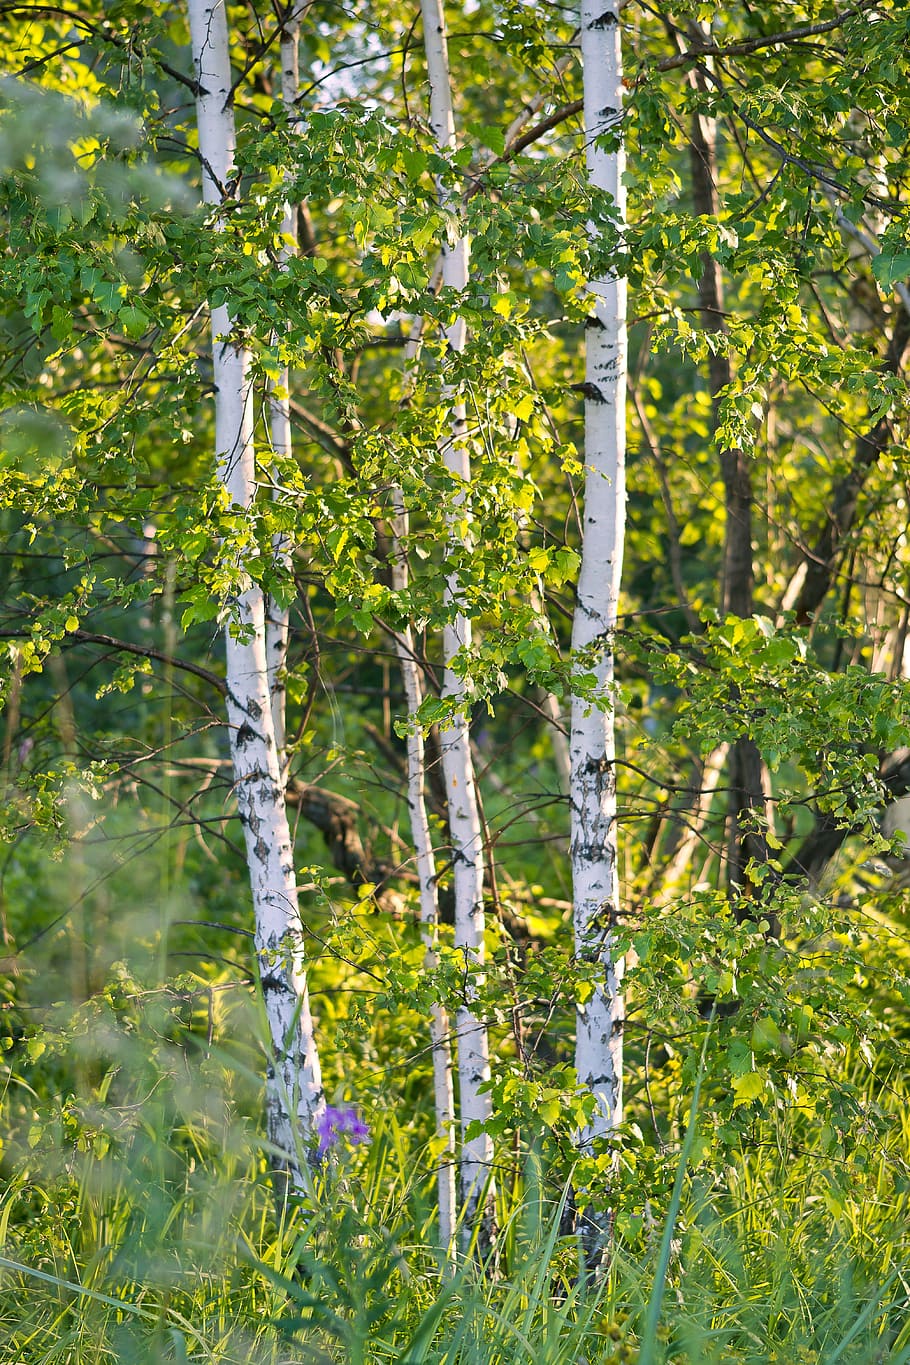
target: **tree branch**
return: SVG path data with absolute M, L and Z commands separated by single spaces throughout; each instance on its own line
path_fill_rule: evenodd
M 726 58 L 747 55 L 765 48 L 793 43 L 837 29 L 850 19 L 873 7 L 876 0 L 865 1 L 829 20 L 803 26 L 769 35 L 724 46 L 710 43 L 700 44 L 656 63 L 656 71 L 665 72 L 678 68 L 690 62 L 697 62 L 709 57 Z
M 78 628 L 64 638 L 83 643 L 103 645 L 118 651 L 160 662 L 168 666 L 194 675 L 205 681 L 223 695 L 226 691 L 225 681 L 215 673 L 201 666 L 168 654 L 153 647 L 140 645 L 105 634 L 85 631 Z M 16 630 L 0 629 L 0 639 L 21 639 L 30 638 L 30 632 L 26 630 Z

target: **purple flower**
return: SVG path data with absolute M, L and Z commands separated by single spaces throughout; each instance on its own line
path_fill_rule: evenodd
M 369 1140 L 369 1128 L 354 1106 L 327 1106 L 323 1113 L 316 1119 L 315 1130 L 319 1139 L 317 1153 L 319 1159 L 324 1159 L 331 1149 L 338 1145 L 339 1141 L 344 1139 L 351 1144 L 357 1144 Z

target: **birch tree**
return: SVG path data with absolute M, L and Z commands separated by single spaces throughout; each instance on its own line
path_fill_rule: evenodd
M 611 935 L 619 911 L 618 850 L 613 687 L 614 643 L 622 563 L 625 504 L 626 287 L 619 274 L 610 272 L 588 283 L 592 309 L 586 325 L 585 418 L 585 477 L 582 556 L 572 634 L 573 655 L 596 679 L 596 700 L 576 695 L 572 701 L 570 750 L 571 768 L 571 850 L 575 947 L 578 964 L 595 970 L 578 996 L 575 1062 L 579 1085 L 592 1094 L 596 1108 L 578 1139 L 582 1153 L 591 1153 L 596 1142 L 609 1136 L 622 1120 L 624 1004 L 622 990 L 623 963 L 612 952 Z M 622 107 L 621 35 L 618 3 L 605 5 L 584 0 L 581 16 L 586 162 L 591 186 L 611 198 L 618 225 L 624 212 L 623 155 L 619 132 Z M 581 1238 L 586 1263 L 593 1268 L 603 1251 L 609 1232 L 609 1217 L 596 1199 L 585 1216 Z
M 430 973 L 437 967 L 439 914 L 436 863 L 426 803 L 426 767 L 425 744 L 417 715 L 423 699 L 423 686 L 412 627 L 408 626 L 393 635 L 401 673 L 409 727 L 407 737 L 407 801 L 419 888 L 420 921 L 425 951 L 425 966 Z M 455 1110 L 449 1016 L 444 1006 L 436 1000 L 431 1006 L 430 1019 L 435 1124 L 439 1148 L 437 1163 L 437 1190 L 440 1246 L 447 1265 L 453 1267 L 457 1213 L 456 1187 Z M 394 517 L 391 578 L 393 588 L 400 593 L 408 587 L 407 546 L 408 516 L 400 490 L 393 490 Z
M 470 618 L 459 609 L 460 587 L 456 573 L 448 574 L 444 597 L 452 613 L 443 637 L 444 670 L 443 696 L 453 703 L 453 712 L 441 735 L 441 754 L 447 795 L 455 900 L 455 947 L 464 954 L 466 981 L 464 997 L 456 1012 L 456 1024 L 461 1132 L 460 1179 L 464 1243 L 470 1241 L 481 1198 L 492 1177 L 492 1139 L 485 1131 L 469 1137 L 471 1125 L 487 1123 L 492 1113 L 490 1096 L 482 1090 L 491 1077 L 487 1028 L 474 1009 L 475 984 L 484 962 L 483 841 L 470 743 L 467 690 L 455 662 L 470 653 L 472 638 Z M 440 0 L 421 0 L 429 84 L 431 129 L 440 152 L 452 152 L 456 145 L 444 12 Z M 447 468 L 464 487 L 448 519 L 451 544 L 457 545 L 458 526 L 471 477 L 464 404 L 452 391 L 450 429 L 440 448 Z M 443 287 L 462 292 L 468 284 L 469 242 L 462 231 L 454 240 L 441 242 Z M 464 349 L 466 333 L 464 320 L 457 316 L 445 332 L 449 348 L 455 353 Z M 452 198 L 440 181 L 438 191 L 442 208 L 456 211 Z
M 298 1189 L 307 1185 L 305 1150 L 324 1099 L 304 964 L 293 846 L 286 810 L 275 732 L 266 643 L 266 595 L 241 562 L 235 565 L 243 585 L 225 629 L 227 710 L 236 799 L 242 825 L 255 915 L 255 939 L 262 993 L 272 1044 L 266 1083 L 267 1128 L 276 1172 Z M 228 194 L 235 145 L 229 41 L 224 0 L 190 0 L 189 13 L 197 95 L 197 116 L 205 202 L 220 210 Z M 227 503 L 248 513 L 257 494 L 252 375 L 249 352 L 234 338 L 227 304 L 212 309 L 216 460 Z
M 3 189 L 5 377 L 26 414 L 56 406 L 75 442 L 69 462 L 9 439 L 17 415 L 0 402 L 0 491 L 8 534 L 1 628 L 14 664 L 4 722 L 5 953 L 41 934 L 85 939 L 81 995 L 115 963 L 84 905 L 71 919 L 34 829 L 54 840 L 71 773 L 97 796 L 98 847 L 119 849 L 136 811 L 155 847 L 154 967 L 138 971 L 134 999 L 174 997 L 178 1047 L 206 1031 L 200 1008 L 185 1033 L 186 957 L 195 956 L 199 998 L 244 1001 L 250 984 L 244 942 L 234 801 L 243 819 L 271 1044 L 269 1137 L 292 1181 L 307 1185 L 302 1149 L 321 1108 L 281 779 L 287 615 L 252 582 L 290 583 L 290 551 L 300 556 L 310 634 L 288 796 L 325 898 L 315 990 L 326 995 L 325 1069 L 357 1086 L 376 1136 L 376 1160 L 340 1150 L 327 1169 L 371 1172 L 369 1210 L 406 1207 L 388 1182 L 386 1113 L 394 1109 L 409 1188 L 430 1142 L 445 1253 L 458 1221 L 449 1020 L 433 999 L 437 922 L 457 908 L 456 959 L 444 925 L 438 977 L 465 991 L 451 1036 L 459 1040 L 464 1238 L 479 1221 L 494 1132 L 546 1166 L 555 1185 L 576 1160 L 586 1265 L 595 1271 L 609 1237 L 648 1259 L 638 1215 L 646 1198 L 659 1211 L 678 1159 L 668 1139 L 686 1112 L 691 1071 L 652 1049 L 623 1063 L 622 946 L 635 936 L 635 998 L 651 1033 L 690 1041 L 703 1027 L 698 998 L 724 1001 L 706 1055 L 714 1106 L 700 1158 L 724 1201 L 727 1164 L 826 1118 L 822 1161 L 840 1146 L 846 1179 L 865 1179 L 848 1148 L 858 1123 L 873 1123 L 830 1040 L 864 1058 L 882 1040 L 906 982 L 891 977 L 884 953 L 863 962 L 867 919 L 900 915 L 899 901 L 855 867 L 869 846 L 893 862 L 876 825 L 880 801 L 910 788 L 905 694 L 876 671 L 906 652 L 906 512 L 895 495 L 905 462 L 907 314 L 903 160 L 893 154 L 907 99 L 888 84 L 902 32 L 881 7 L 860 6 L 780 36 L 786 5 L 684 31 L 639 6 L 621 6 L 638 70 L 623 114 L 635 152 L 628 226 L 623 223 L 619 4 L 584 12 L 587 156 L 596 212 L 577 185 L 573 146 L 574 40 L 559 8 L 512 7 L 501 49 L 505 140 L 497 136 L 483 34 L 452 43 L 453 78 L 471 141 L 471 174 L 459 183 L 442 13 L 425 7 L 435 144 L 449 168 L 436 194 L 424 135 L 414 132 L 414 90 L 361 11 L 302 28 L 300 49 L 322 64 L 301 107 L 296 69 L 299 7 L 229 7 L 244 74 L 230 68 L 224 6 L 197 6 L 193 22 L 209 226 L 127 192 L 103 209 L 112 148 L 88 146 L 92 124 L 69 116 L 61 147 L 83 167 L 80 215 L 34 195 L 49 159 L 31 139 Z M 576 954 L 566 942 L 565 812 L 539 722 L 559 713 L 540 693 L 562 673 L 577 531 L 563 473 L 574 473 L 576 331 L 586 218 L 605 225 L 611 197 L 637 302 L 635 407 L 646 447 L 631 462 L 622 676 L 631 703 L 614 740 L 613 657 L 623 540 L 624 284 L 607 269 L 590 269 L 584 561 L 575 620 L 571 792 Z M 161 161 L 185 176 L 188 130 L 175 110 L 196 82 L 130 0 L 86 32 L 85 70 L 111 98 L 143 92 Z M 737 782 L 733 886 L 751 860 L 757 894 L 788 930 L 771 955 L 761 925 L 729 914 L 723 876 L 728 756 L 744 735 L 768 772 Z M 30 18 L 11 45 L 28 77 L 57 81 L 73 56 L 59 15 L 40 39 Z M 220 499 L 198 498 L 199 470 L 211 465 L 203 289 L 217 307 L 213 319 Z M 448 324 L 448 346 L 435 337 L 401 404 L 401 316 Z M 762 860 L 744 838 L 765 794 L 773 798 L 781 858 Z M 465 715 L 477 695 L 496 704 L 472 736 L 492 797 L 481 821 Z M 293 261 L 294 200 L 313 205 L 321 256 Z M 117 1089 L 132 1114 L 148 1095 L 125 1066 L 101 1088 L 80 1068 L 100 1108 Z M 443 735 L 444 763 L 428 763 L 418 725 L 423 716 L 459 715 Z M 29 1043 L 39 959 L 23 947 L 20 1028 Z M 483 959 L 483 892 L 516 949 Z M 143 949 L 121 889 L 96 919 Z M 212 620 L 230 610 L 227 683 L 211 663 Z M 246 348 L 293 358 L 269 394 Z M 206 739 L 227 690 L 232 759 L 219 758 Z M 801 892 L 844 845 L 836 896 Z M 498 1055 L 490 1097 L 478 1093 L 489 1064 L 482 1014 L 495 1012 Z M 637 1124 L 642 1158 L 611 1168 L 611 1145 Z M 528 650 L 540 592 L 555 614 L 552 639 Z M 232 156 L 231 80 L 244 111 L 241 183 Z M 446 706 L 433 695 L 433 649 L 445 619 Z M 836 941 L 839 949 L 820 976 L 794 944 Z M 3 1126 L 30 1158 L 31 1098 Z M 887 173 L 863 208 L 867 141 Z M 621 776 L 624 888 L 619 914 L 616 768 Z M 248 1042 L 249 1026 L 214 1018 L 211 1038 Z M 193 926 L 167 921 L 174 891 L 193 901 Z M 346 1178 L 330 1185 L 372 1244 Z M 445 217 L 445 293 L 429 267 Z M 395 884 L 419 893 L 420 925 L 409 924 Z M 56 1055 L 35 1093 L 62 1093 Z M 113 711 L 104 697 L 135 676 L 140 685 Z M 592 226 L 592 255 L 603 259 L 613 230 Z M 363 1136 L 364 1121 L 347 1112 L 334 1133 Z M 453 818 L 450 839 L 430 823 L 426 805 Z M 0 109 L 0 143 L 15 150 L 8 110 Z M 391 7 L 393 42 L 414 18 Z M 402 746 L 392 728 L 393 706 L 409 717 Z M 866 99 L 868 130 L 844 108 Z M 391 637 L 404 685 L 389 677 Z M 665 128 L 684 115 L 670 155 Z M 541 104 L 540 69 L 554 76 Z
M 286 674 L 289 632 L 290 609 L 270 596 L 266 600 L 266 655 L 275 739 L 282 778 L 285 772 L 286 693 Z M 296 5 L 293 1 L 281 21 L 280 51 L 281 97 L 291 130 L 295 128 L 298 116 L 297 103 L 299 92 L 299 58 L 298 47 L 300 20 L 308 5 Z M 277 463 L 293 454 L 290 406 L 290 376 L 287 364 L 281 366 L 277 378 L 269 382 L 269 431 L 273 454 Z M 287 200 L 281 227 L 281 244 L 278 255 L 278 269 L 286 269 L 288 261 L 298 250 L 297 206 Z M 287 538 L 278 534 L 274 542 L 275 556 L 287 564 L 289 558 Z

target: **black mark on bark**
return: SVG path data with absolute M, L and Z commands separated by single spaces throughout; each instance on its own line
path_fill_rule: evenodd
M 283 975 L 277 971 L 271 970 L 262 973 L 260 979 L 263 994 L 267 994 L 275 992 L 284 992 L 287 988 Z
M 605 404 L 607 400 L 599 387 L 591 382 L 587 381 L 583 383 L 571 385 L 572 391 L 579 392 L 588 400 L 600 404 Z

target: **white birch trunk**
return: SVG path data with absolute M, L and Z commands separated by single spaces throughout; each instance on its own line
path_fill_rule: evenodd
M 469 1139 L 464 1135 L 472 1122 L 486 1123 L 493 1114 L 490 1095 L 479 1090 L 490 1078 L 488 1030 L 474 1009 L 475 989 L 473 983 L 484 962 L 483 847 L 467 717 L 459 714 L 441 734 L 440 748 L 448 801 L 455 903 L 455 946 L 464 953 L 467 985 L 456 1018 L 461 1133 L 460 1190 L 463 1217 L 462 1234 L 464 1243 L 470 1242 L 483 1192 L 491 1189 L 493 1142 L 486 1132 Z M 455 131 L 442 0 L 421 0 L 430 91 L 430 123 L 438 148 L 444 152 L 455 149 Z M 443 632 L 444 665 L 443 696 L 466 706 L 464 685 L 451 666 L 456 654 L 471 648 L 471 623 L 464 613 L 458 612 Z M 467 486 L 470 480 L 470 461 L 465 439 L 466 417 L 464 404 L 452 401 L 450 436 L 441 444 L 445 466 Z M 453 245 L 444 240 L 441 247 L 444 286 L 462 291 L 468 284 L 469 248 L 466 236 L 460 235 Z M 465 322 L 458 317 L 445 334 L 452 351 L 461 351 L 465 343 Z M 456 607 L 461 593 L 456 575 L 448 576 L 445 601 Z M 485 1211 L 480 1243 L 489 1242 L 491 1220 Z M 440 185 L 440 201 L 444 208 L 450 199 Z
M 585 479 L 582 559 L 572 636 L 573 651 L 586 651 L 585 671 L 596 671 L 600 707 L 573 696 L 570 739 L 574 929 L 577 960 L 600 967 L 592 997 L 577 1005 L 576 1067 L 579 1084 L 593 1094 L 597 1107 L 589 1126 L 578 1135 L 581 1151 L 590 1150 L 595 1140 L 609 1134 L 622 1120 L 623 964 L 611 952 L 611 933 L 619 905 L 613 678 L 613 652 L 621 573 L 625 500 L 626 287 L 623 279 L 608 275 L 588 283 L 592 308 L 586 328 Z M 624 212 L 623 151 L 605 151 L 596 138 L 615 126 L 623 108 L 619 0 L 582 0 L 581 24 L 587 168 L 593 186 L 612 195 L 620 222 Z M 594 1268 L 609 1237 L 609 1214 L 594 1203 L 581 1234 L 586 1262 Z
M 270 596 L 266 602 L 266 649 L 269 687 L 276 745 L 283 780 L 285 776 L 286 708 L 286 669 L 289 635 L 289 608 L 281 606 Z M 282 99 L 292 128 L 296 122 L 299 87 L 298 43 L 300 15 L 306 5 L 295 9 L 283 23 L 280 46 Z M 272 451 L 279 462 L 292 454 L 292 441 L 288 369 L 284 366 L 269 387 L 269 422 Z M 282 242 L 278 255 L 278 270 L 285 270 L 287 261 L 298 252 L 296 206 L 286 201 L 282 224 Z M 276 535 L 274 545 L 275 558 L 290 566 L 290 549 L 286 536 Z
M 252 583 L 235 602 L 237 623 L 245 630 L 243 641 L 226 629 L 227 708 L 236 797 L 243 830 L 255 915 L 255 939 L 262 990 L 271 1036 L 271 1054 L 266 1083 L 267 1133 L 279 1154 L 274 1165 L 298 1189 L 306 1186 L 306 1161 L 303 1154 L 324 1099 L 302 956 L 302 939 L 292 845 L 281 780 L 269 689 L 264 592 Z M 233 163 L 234 138 L 228 34 L 224 0 L 188 0 L 195 75 L 199 86 L 197 106 L 200 151 L 203 161 L 203 193 L 206 203 L 220 204 Z M 231 325 L 227 307 L 212 309 L 216 444 L 219 473 L 231 504 L 248 509 L 255 495 L 256 477 L 253 435 L 253 392 L 248 352 L 229 341 Z
M 437 967 L 438 926 L 439 920 L 435 857 L 425 799 L 425 747 L 423 734 L 415 720 L 423 695 L 421 675 L 415 652 L 413 633 L 409 627 L 393 636 L 402 676 L 408 719 L 412 723 L 407 738 L 408 805 L 418 878 L 422 936 L 426 951 L 425 964 L 428 973 Z M 440 1146 L 437 1174 L 440 1244 L 448 1271 L 454 1270 L 457 1211 L 455 1181 L 455 1112 L 448 1011 L 436 1001 L 431 1008 L 430 1029 L 433 1070 L 435 1124 Z M 408 517 L 399 489 L 393 490 L 394 509 L 391 584 L 397 593 L 408 586 L 407 548 Z

